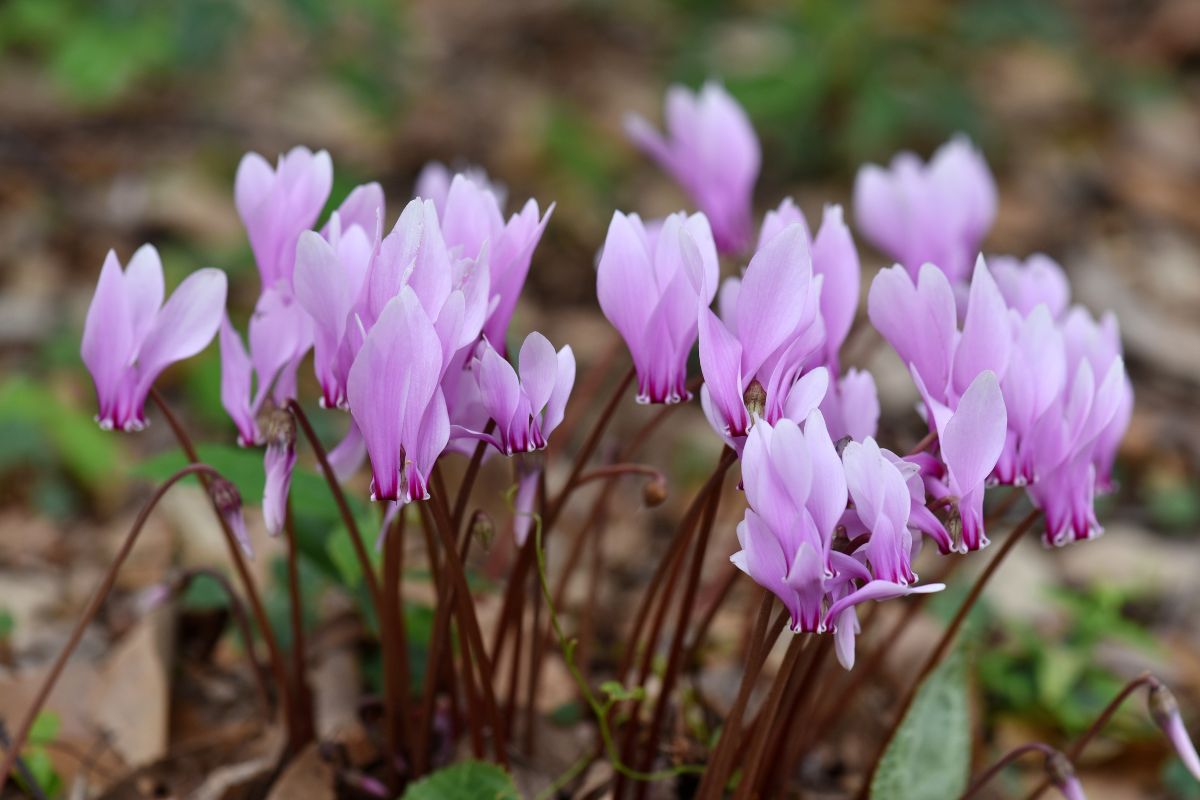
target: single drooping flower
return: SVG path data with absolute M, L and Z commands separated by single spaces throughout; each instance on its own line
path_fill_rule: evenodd
M 533 332 L 527 336 L 520 350 L 517 370 L 484 339 L 477 355 L 465 373 L 472 384 L 474 408 L 470 413 L 482 422 L 493 421 L 493 433 L 454 426 L 452 435 L 482 440 L 504 455 L 516 456 L 517 490 L 514 501 L 514 529 L 518 545 L 525 544 L 533 519 L 533 505 L 542 472 L 542 459 L 524 457 L 529 453 L 545 448 L 550 435 L 563 419 L 566 403 L 574 384 L 576 365 L 572 349 L 566 345 L 556 353 L 551 343 L 541 333 Z
M 98 405 L 97 421 L 102 428 L 135 431 L 145 427 L 144 403 L 155 380 L 168 365 L 192 356 L 206 347 L 218 330 L 225 302 L 227 283 L 224 272 L 211 268 L 198 270 L 185 279 L 164 303 L 164 279 L 160 258 L 154 247 L 145 244 L 135 252 L 124 271 L 113 250 L 106 257 L 85 321 L 80 354 L 94 381 Z
M 367 275 L 379 247 L 384 213 L 384 196 L 378 184 L 366 184 L 353 190 L 340 208 L 333 213 L 323 232 L 303 231 L 297 241 L 293 286 L 296 299 L 312 319 L 314 334 L 314 369 L 322 390 L 321 404 L 328 407 L 346 407 L 345 387 L 346 377 L 362 337 L 353 316 L 362 302 Z
M 328 198 L 332 185 L 332 161 L 325 150 L 314 153 L 305 147 L 296 147 L 280 157 L 275 169 L 258 153 L 247 153 L 240 162 L 235 180 L 235 204 L 245 226 L 261 277 L 263 291 L 282 283 L 290 289 L 296 253 L 296 243 L 301 232 L 313 228 Z
M 505 350 L 505 336 L 530 268 L 532 257 L 553 211 L 553 204 L 540 217 L 538 203 L 533 199 L 528 200 L 519 213 L 514 214 L 505 222 L 502 215 L 502 199 L 485 183 L 459 173 L 453 178 L 444 201 L 438 212 L 447 247 L 459 248 L 462 256 L 475 259 L 487 256 L 491 293 L 488 316 L 483 328 L 483 335 L 503 354 Z
M 685 190 L 710 221 L 717 247 L 724 253 L 739 253 L 750 244 L 753 189 L 761 166 L 760 145 L 744 109 L 716 82 L 708 82 L 696 93 L 681 86 L 672 86 L 666 94 L 665 109 L 666 137 L 662 135 L 642 117 L 631 114 L 626 121 L 626 132 L 638 148 L 650 156 Z
M 626 342 L 637 372 L 639 403 L 676 403 L 691 397 L 687 389 L 687 361 L 697 337 L 697 307 L 710 304 L 716 290 L 718 271 L 717 256 L 708 222 L 702 213 L 689 216 L 679 212 L 666 218 L 657 234 L 651 235 L 636 214 L 626 215 L 616 211 L 612 219 L 597 269 L 597 292 L 601 309 Z
M 736 532 L 742 549 L 731 557 L 732 563 L 778 597 L 790 612 L 792 631 L 825 631 L 824 601 L 831 585 L 840 574 L 839 564 L 850 558 L 832 549 L 835 528 L 846 506 L 847 494 L 845 475 L 819 412 L 812 412 L 803 429 L 793 420 L 782 418 L 773 426 L 761 418 L 751 427 L 742 458 L 742 480 L 749 508 Z
M 857 176 L 854 189 L 855 218 L 864 235 L 885 254 L 899 262 L 915 277 L 924 264 L 931 263 L 944 272 L 952 284 L 966 279 L 979 253 L 982 240 L 994 221 L 997 199 L 995 182 L 982 156 L 965 137 L 959 136 L 944 144 L 926 164 L 915 154 L 903 152 L 895 156 L 887 170 L 871 163 L 862 167 Z
M 857 519 L 870 534 L 863 552 L 873 575 L 880 579 L 904 586 L 917 580 L 910 563 L 913 547 L 913 537 L 908 528 L 911 500 L 905 477 L 895 463 L 886 458 L 873 438 L 868 437 L 861 442 L 851 441 L 845 446 L 842 455 L 847 485 Z
M 527 336 L 519 352 L 516 370 L 485 339 L 472 369 L 478 385 L 478 401 L 487 418 L 495 422 L 494 434 L 459 429 L 458 433 L 486 441 L 505 455 L 542 449 L 546 446 L 549 435 L 563 419 L 566 403 L 574 383 L 576 366 L 572 349 L 568 345 L 555 352 L 552 344 L 540 333 L 534 332 Z
M 296 461 L 294 420 L 285 408 L 288 401 L 296 398 L 296 377 L 299 364 L 312 345 L 312 322 L 296 299 L 279 287 L 262 293 L 249 324 L 249 354 L 227 316 L 223 318 L 220 331 L 222 404 L 238 429 L 238 443 L 244 447 L 266 445 L 264 456 L 265 478 L 263 504 L 264 521 L 269 532 L 276 535 L 283 529 L 292 470 Z
M 444 397 L 439 386 L 442 375 L 443 349 L 438 333 L 413 288 L 405 285 L 384 307 L 351 367 L 347 388 L 351 414 L 361 433 L 373 467 L 372 500 L 409 502 L 427 497 L 428 475 L 449 439 L 450 430 Z
M 1102 531 L 1094 513 L 1094 495 L 1111 487 L 1111 469 L 1118 445 L 1128 425 L 1132 404 L 1132 388 L 1119 352 L 1119 335 L 1111 316 L 1098 325 L 1084 309 L 1073 309 L 1068 315 L 1062 329 L 1068 376 L 1062 389 L 1036 423 L 1030 441 L 1032 482 L 1027 491 L 1032 501 L 1044 511 L 1046 522 L 1045 543 L 1058 545 L 1097 537 Z
M 242 506 L 242 500 L 240 492 L 232 482 L 222 477 L 214 477 L 209 481 L 208 491 L 214 505 L 220 515 L 247 557 L 253 558 L 253 552 L 246 526 Z
M 705 306 L 699 312 L 700 363 L 704 379 L 700 400 L 711 425 L 730 444 L 739 449 L 755 414 L 772 423 L 785 417 L 794 421 L 804 420 L 821 403 L 829 383 L 828 371 L 822 367 L 801 375 L 805 363 L 819 351 L 824 341 L 824 327 L 819 311 L 822 278 L 814 276 L 804 226 L 792 223 L 769 240 L 752 258 L 741 280 L 723 287 L 721 299 L 722 319 Z

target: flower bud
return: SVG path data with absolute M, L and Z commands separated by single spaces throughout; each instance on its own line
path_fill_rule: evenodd
M 661 476 L 657 476 L 646 482 L 643 487 L 643 498 L 644 502 L 647 507 L 655 507 L 662 504 L 666 499 L 668 495 L 668 489 L 665 481 Z
M 1046 756 L 1045 765 L 1047 776 L 1051 782 L 1067 800 L 1086 800 L 1082 787 L 1076 775 L 1074 767 L 1066 755 L 1059 751 L 1055 751 Z
M 1157 680 L 1153 680 L 1148 695 L 1148 704 L 1151 715 L 1157 724 L 1162 730 L 1191 774 L 1200 781 L 1200 758 L 1182 720 L 1176 699 L 1171 691 Z
M 208 490 L 213 503 L 222 519 L 249 559 L 254 557 L 242 510 L 242 499 L 239 491 L 233 483 L 223 477 L 216 477 L 209 482 Z

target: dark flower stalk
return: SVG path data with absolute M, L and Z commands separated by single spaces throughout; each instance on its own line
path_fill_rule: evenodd
M 113 586 L 121 568 L 131 552 L 152 512 L 169 489 L 181 480 L 191 475 L 205 475 L 212 479 L 221 478 L 220 472 L 205 464 L 190 464 L 176 472 L 161 484 L 143 506 L 116 555 L 111 562 L 83 613 L 78 619 L 66 644 L 48 671 L 31 704 L 12 738 L 12 742 L 0 764 L 0 791 L 2 791 L 38 714 L 41 710 L 88 626 L 97 615 Z

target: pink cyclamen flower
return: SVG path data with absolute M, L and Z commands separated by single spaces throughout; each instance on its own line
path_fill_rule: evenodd
M 312 323 L 293 296 L 279 289 L 270 289 L 261 296 L 249 325 L 250 353 L 246 351 L 241 339 L 226 315 L 222 320 L 220 338 L 222 370 L 221 389 L 222 404 L 238 429 L 238 442 L 242 446 L 266 445 L 264 456 L 265 481 L 263 503 L 264 521 L 269 532 L 277 535 L 284 527 L 291 476 L 296 461 L 294 420 L 284 409 L 288 400 L 296 398 L 296 375 L 300 362 L 312 345 Z
M 667 217 L 657 235 L 651 237 L 637 214 L 626 215 L 616 212 L 612 218 L 597 270 L 597 292 L 602 312 L 626 341 L 638 375 L 638 401 L 644 403 L 676 403 L 688 398 L 686 364 L 697 336 L 697 307 L 710 304 L 716 290 L 718 271 L 717 256 L 708 222 L 702 214 L 688 216 L 680 212 Z
M 439 385 L 444 361 L 443 346 L 437 330 L 412 287 L 406 285 L 386 304 L 366 338 L 349 372 L 347 391 L 351 414 L 363 437 L 373 470 L 372 499 L 409 502 L 427 497 L 428 475 L 448 441 L 450 432 L 445 400 Z
M 738 448 L 756 413 L 771 424 L 784 417 L 800 422 L 821 402 L 828 385 L 828 371 L 822 367 L 801 376 L 802 367 L 820 348 L 824 340 L 824 329 L 819 311 L 822 278 L 814 278 L 804 227 L 793 223 L 774 236 L 752 258 L 740 282 L 728 282 L 721 292 L 722 319 L 705 306 L 699 312 L 700 365 L 705 379 L 700 400 L 710 423 L 726 441 Z
M 942 467 L 938 476 L 926 476 L 935 498 L 952 498 L 957 511 L 957 521 L 961 527 L 958 549 L 963 552 L 981 549 L 989 543 L 984 529 L 983 506 L 985 482 L 994 470 L 1005 444 L 1007 427 L 1007 414 L 998 378 L 994 372 L 986 370 L 978 374 L 959 399 L 953 411 L 929 395 L 919 376 L 914 371 L 914 378 L 922 392 L 928 414 L 934 419 Z
M 366 277 L 379 247 L 384 209 L 384 196 L 378 184 L 366 184 L 355 189 L 339 209 L 334 212 L 323 233 L 304 231 L 298 238 L 293 283 L 296 299 L 312 319 L 314 332 L 314 369 L 322 390 L 321 404 L 327 407 L 346 407 L 345 386 L 346 376 L 362 339 L 353 315 L 362 302 Z
M 774 426 L 760 419 L 750 430 L 742 460 L 742 479 L 749 507 L 736 532 L 742 549 L 731 557 L 731 562 L 762 586 L 776 595 L 790 612 L 792 631 L 825 631 L 824 602 L 844 555 L 831 550 L 834 531 L 847 504 L 846 480 L 835 449 L 819 412 L 812 412 L 803 429 L 793 420 L 782 419 Z
M 519 352 L 517 370 L 485 340 L 473 369 L 478 384 L 479 402 L 487 418 L 495 422 L 495 434 L 461 430 L 457 433 L 484 440 L 506 455 L 543 449 L 551 433 L 563 419 L 566 403 L 574 383 L 576 366 L 572 349 L 568 345 L 555 352 L 552 344 L 541 333 L 533 332 L 527 336 Z
M 923 264 L 934 263 L 954 284 L 966 278 L 978 254 L 982 240 L 994 220 L 997 200 L 995 182 L 982 156 L 965 137 L 959 136 L 944 144 L 926 165 L 913 153 L 905 152 L 896 155 L 887 169 L 871 164 L 861 167 L 854 186 L 855 217 L 864 235 L 884 253 L 900 262 L 915 277 Z
M 485 441 L 505 455 L 516 456 L 517 486 L 514 511 L 514 530 L 518 545 L 524 545 L 533 520 L 533 505 L 542 470 L 541 459 L 521 459 L 522 454 L 544 449 L 550 435 L 563 419 L 566 403 L 574 384 L 576 367 L 573 351 L 566 345 L 556 353 L 551 343 L 540 333 L 534 332 L 528 335 L 519 351 L 517 370 L 495 350 L 486 339 L 482 342 L 479 353 L 467 373 L 474 386 L 479 419 L 495 422 L 494 434 L 456 426 L 453 430 L 456 435 Z
M 839 352 L 849 333 L 858 308 L 861 274 L 859 257 L 852 237 L 844 221 L 842 209 L 840 205 L 827 205 L 824 209 L 821 225 L 814 240 L 809 234 L 809 228 L 803 214 L 790 198 L 784 200 L 780 206 L 766 214 L 761 227 L 758 245 L 759 251 L 776 235 L 789 225 L 794 223 L 802 226 L 810 250 L 813 274 L 822 278 L 820 310 L 825 329 L 825 341 L 816 363 L 827 366 L 836 375 L 839 371 Z M 727 285 L 722 287 L 722 296 L 729 292 L 733 281 L 727 281 Z
M 750 244 L 751 233 L 752 193 L 761 165 L 760 145 L 744 109 L 718 83 L 708 82 L 695 94 L 682 86 L 672 86 L 667 93 L 665 103 L 666 137 L 662 135 L 642 117 L 631 114 L 626 121 L 626 132 L 637 147 L 654 159 L 692 198 L 711 223 L 717 247 L 724 253 L 738 253 Z
M 447 247 L 461 249 L 461 255 L 471 259 L 487 258 L 491 293 L 489 314 L 482 333 L 501 353 L 505 352 L 505 336 L 531 265 L 532 256 L 553 211 L 553 204 L 540 216 L 537 200 L 529 199 L 519 213 L 512 215 L 506 223 L 502 216 L 502 199 L 487 184 L 460 173 L 454 177 L 438 212 Z
M 832 437 L 836 440 L 847 437 L 858 442 L 876 435 L 881 411 L 876 385 L 872 373 L 851 368 L 837 381 L 831 383 L 819 407 L 827 422 Z
M 247 153 L 240 162 L 235 180 L 235 203 L 245 226 L 260 274 L 264 291 L 282 281 L 290 288 L 298 238 L 302 231 L 313 228 L 328 198 L 332 185 L 332 164 L 328 153 L 323 150 L 315 153 L 303 147 L 296 147 L 280 157 L 275 169 L 258 153 Z
M 164 280 L 160 258 L 154 247 L 145 244 L 135 252 L 124 272 L 113 250 L 107 254 L 86 318 L 81 345 L 81 357 L 93 377 L 98 401 L 97 421 L 102 428 L 133 431 L 145 428 L 144 403 L 155 380 L 168 365 L 192 356 L 208 346 L 220 323 L 228 285 L 223 271 L 210 268 L 199 270 L 184 280 L 164 304 Z

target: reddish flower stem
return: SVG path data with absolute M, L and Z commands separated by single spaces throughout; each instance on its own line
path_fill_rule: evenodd
M 299 569 L 299 553 L 290 499 L 287 503 L 284 528 L 287 547 L 287 559 L 290 623 L 292 630 L 292 674 L 297 714 L 297 723 L 303 741 L 311 741 L 315 734 L 311 688 L 307 680 L 306 659 L 306 646 Z
M 709 763 L 696 794 L 697 800 L 705 800 L 720 797 L 728 780 L 732 758 L 741 733 L 740 725 L 746 707 L 771 648 L 788 619 L 788 613 L 786 609 L 780 611 L 768 628 L 768 623 L 775 598 L 772 593 L 764 593 L 759 608 L 745 670 L 734 703 L 724 721 L 717 747 L 710 756 Z
M 858 794 L 859 800 L 867 800 L 872 781 L 884 754 L 897 732 L 914 699 L 921 684 L 936 667 L 949 649 L 968 614 L 980 597 L 988 582 L 1017 543 L 1034 524 L 1040 515 L 1040 510 L 1034 509 L 1016 525 L 996 554 L 987 565 L 973 586 L 939 641 L 924 663 L 901 700 L 888 731 L 872 760 L 872 765 Z
M 449 575 L 448 595 L 452 597 L 457 611 L 461 633 L 468 640 L 478 672 L 485 708 L 492 730 L 494 756 L 506 770 L 509 766 L 506 741 L 492 683 L 493 673 L 490 660 L 486 651 L 467 581 L 465 570 L 456 548 L 455 534 L 450 527 L 450 520 L 443 505 L 435 495 L 432 502 L 419 503 L 421 510 L 428 517 L 432 517 L 433 527 L 441 538 L 445 558 L 443 576 Z M 463 668 L 470 669 L 469 663 Z
M 367 552 L 358 526 L 336 474 L 328 460 L 328 455 L 300 404 L 294 400 L 289 400 L 287 407 L 299 423 L 320 466 L 352 543 L 354 551 L 377 613 L 381 617 L 380 589 L 373 565 Z
M 996 776 L 1005 768 L 1027 754 L 1033 752 L 1038 752 L 1049 758 L 1060 754 L 1059 750 L 1040 742 L 1034 742 L 1021 745 L 1008 752 L 972 782 L 965 792 L 961 795 L 960 800 L 968 800 L 980 791 Z
M 268 661 L 274 679 L 284 698 L 283 707 L 286 727 L 288 731 L 288 750 L 294 754 L 306 743 L 293 720 L 295 713 L 293 695 L 282 654 L 277 638 L 268 618 L 238 541 L 214 503 L 213 507 L 216 518 L 223 531 L 229 553 L 248 601 L 257 626 L 268 651 Z M 194 464 L 200 463 L 197 452 L 188 434 L 156 388 L 151 387 L 150 397 L 163 415 L 189 461 Z M 200 474 L 199 479 L 207 490 L 208 484 L 206 476 Z
M 453 530 L 460 531 L 474 484 L 477 478 L 488 444 L 484 439 L 477 442 L 470 461 L 460 484 L 453 509 L 452 520 Z M 490 435 L 495 429 L 495 421 L 489 419 L 483 431 L 484 435 Z
M 651 718 L 642 755 L 640 770 L 646 773 L 650 770 L 669 702 L 683 662 L 684 644 L 689 626 L 689 618 L 694 610 L 696 593 L 699 585 L 708 544 L 721 499 L 723 484 L 719 481 L 711 492 L 703 515 L 690 569 L 676 617 L 675 628 L 667 658 L 667 664 Z M 644 797 L 649 783 L 641 782 L 635 795 L 640 799 Z
M 769 734 L 774 727 L 776 716 L 780 713 L 785 694 L 802 656 L 815 634 L 803 636 L 794 636 L 789 646 L 779 672 L 776 676 L 770 693 L 759 714 L 759 720 L 748 728 L 753 731 L 746 760 L 747 765 L 734 797 L 738 800 L 751 796 L 753 788 L 757 783 Z
M 553 502 L 549 504 L 542 520 L 543 536 L 548 536 L 576 485 L 577 479 L 599 442 L 623 396 L 636 378 L 636 371 L 631 367 L 616 387 L 576 456 L 567 480 Z M 493 662 L 500 662 L 508 630 L 512 623 L 513 611 L 534 562 L 534 552 L 532 548 L 522 551 L 509 579 L 492 649 L 491 658 Z
M 1078 760 L 1087 746 L 1107 725 L 1125 701 L 1141 687 L 1155 684 L 1158 680 L 1148 672 L 1144 672 L 1126 684 L 1118 694 L 1114 697 L 1085 731 L 1068 749 L 1065 754 L 1069 761 L 1074 762 Z M 1035 800 L 1050 787 L 1051 782 L 1047 777 L 1029 795 L 1028 800 Z
M 382 656 L 384 665 L 385 731 L 389 752 L 387 762 L 389 771 L 393 771 L 400 758 L 409 749 L 408 710 L 408 697 L 410 681 L 405 623 L 402 605 L 402 581 L 404 562 L 405 513 L 401 508 L 392 527 L 385 536 L 383 544 L 383 586 L 379 611 Z M 397 780 L 394 790 L 400 788 Z
M 150 515 L 170 488 L 189 475 L 203 475 L 213 478 L 222 477 L 217 470 L 203 463 L 192 463 L 173 474 L 160 485 L 143 506 L 83 612 L 77 621 L 65 645 L 49 669 L 24 717 L 18 726 L 0 766 L 0 792 L 4 788 L 35 721 L 85 632 L 100 610 L 115 582 L 118 574 L 139 538 Z

